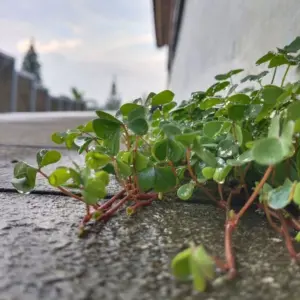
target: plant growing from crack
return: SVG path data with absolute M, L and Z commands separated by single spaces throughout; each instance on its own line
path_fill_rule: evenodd
M 271 227 L 283 237 L 288 251 L 293 260 L 298 260 L 299 256 L 294 247 L 294 242 L 300 240 L 300 220 L 295 212 L 299 212 L 300 200 L 300 143 L 299 139 L 300 127 L 300 82 L 286 83 L 287 75 L 292 66 L 300 65 L 300 36 L 290 44 L 274 52 L 269 52 L 257 61 L 257 65 L 268 63 L 268 70 L 255 75 L 249 75 L 240 80 L 241 86 L 234 82 L 234 78 L 244 70 L 238 69 L 215 76 L 217 82 L 205 91 L 193 93 L 189 101 L 183 101 L 179 106 L 173 101 L 174 95 L 169 89 L 156 94 L 151 92 L 144 104 L 140 99 L 124 104 L 114 116 L 103 111 L 96 111 L 97 118 L 74 129 L 52 135 L 53 142 L 66 145 L 67 149 L 74 149 L 81 155 L 85 155 L 85 165 L 70 167 L 64 166 L 56 168 L 51 174 L 47 175 L 42 168 L 60 160 L 61 154 L 54 150 L 41 150 L 37 155 L 37 167 L 21 162 L 17 163 L 14 170 L 13 186 L 20 192 L 27 193 L 34 189 L 37 173 L 46 178 L 50 184 L 65 194 L 83 203 L 86 208 L 86 213 L 80 225 L 80 232 L 83 232 L 86 224 L 93 219 L 99 222 L 107 222 L 120 208 L 126 208 L 127 215 L 132 215 L 141 207 L 150 205 L 155 199 L 162 199 L 164 193 L 175 191 L 180 199 L 189 200 L 197 190 L 225 211 L 226 216 L 225 229 L 225 261 L 207 254 L 203 246 L 194 245 L 178 254 L 172 262 L 173 274 L 180 279 L 193 279 L 195 289 L 202 291 L 215 276 L 216 267 L 225 273 L 225 278 L 232 279 L 237 273 L 232 244 L 232 235 L 243 215 L 254 204 L 263 211 Z M 105 201 L 106 188 L 113 174 L 123 189 L 110 199 Z M 274 85 L 279 68 L 286 68 L 279 85 Z M 233 200 L 238 195 L 240 203 L 240 209 L 234 211 Z M 253 88 L 244 88 L 243 84 L 250 81 L 254 84 Z M 272 71 L 270 83 L 265 84 L 268 72 Z M 291 235 L 291 228 L 295 234 Z

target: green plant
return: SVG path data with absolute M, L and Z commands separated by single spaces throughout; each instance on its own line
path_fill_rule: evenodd
M 164 194 L 175 191 L 180 199 L 189 200 L 196 190 L 200 190 L 214 203 L 226 212 L 225 235 L 225 262 L 207 254 L 203 246 L 193 245 L 176 256 L 172 263 L 173 274 L 180 279 L 193 279 L 195 289 L 202 291 L 206 288 L 207 283 L 214 278 L 216 265 L 225 273 L 225 278 L 232 279 L 237 274 L 232 247 L 232 235 L 241 218 L 250 206 L 254 204 L 264 211 L 269 223 L 284 239 L 292 259 L 297 260 L 299 256 L 294 249 L 293 242 L 300 240 L 299 233 L 292 236 L 288 228 L 300 231 L 300 222 L 293 210 L 297 212 L 300 204 L 300 151 L 299 147 L 300 119 L 300 82 L 285 83 L 288 72 L 291 67 L 300 64 L 300 36 L 290 44 L 274 52 L 269 52 L 257 61 L 257 65 L 268 63 L 268 68 L 273 71 L 271 83 L 264 84 L 263 80 L 269 72 L 265 70 L 257 75 L 249 75 L 242 79 L 241 84 L 251 80 L 255 87 L 238 91 L 238 84 L 234 83 L 234 77 L 244 70 L 239 69 L 215 76 L 217 82 L 205 91 L 195 92 L 188 101 L 183 101 L 179 106 L 173 101 L 174 95 L 169 89 L 156 94 L 151 92 L 143 105 L 140 99 L 122 105 L 115 116 L 102 111 L 96 111 L 97 118 L 74 129 L 61 133 L 53 133 L 52 140 L 58 144 L 65 144 L 68 149 L 76 149 L 79 154 L 85 154 L 85 166 L 79 166 L 74 163 L 74 168 L 63 166 L 58 168 L 49 175 L 44 174 L 43 167 L 49 164 L 58 162 L 61 156 L 59 152 L 52 150 L 41 150 L 37 155 L 37 168 L 20 161 L 15 167 L 13 184 L 18 191 L 27 193 L 34 188 L 37 173 L 41 174 L 53 185 L 67 195 L 83 203 L 86 207 L 86 214 L 80 225 L 80 232 L 84 232 L 85 224 L 92 219 L 106 222 L 120 207 L 125 207 L 128 215 L 134 214 L 140 207 L 148 205 L 155 199 L 162 199 Z M 105 196 L 110 174 L 115 176 L 122 187 L 121 191 L 109 200 L 100 202 Z M 274 85 L 277 69 L 281 66 L 286 68 L 280 86 Z M 235 195 L 239 195 L 241 209 L 234 211 L 232 204 Z M 151 110 L 152 106 L 160 106 L 162 109 Z M 78 193 L 70 192 L 69 187 L 76 189 Z

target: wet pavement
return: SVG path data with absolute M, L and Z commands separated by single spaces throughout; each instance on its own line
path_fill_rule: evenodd
M 48 191 L 49 195 L 20 195 L 12 191 L 10 183 L 14 160 L 24 159 L 33 164 L 39 145 L 53 147 L 48 135 L 59 127 L 63 130 L 78 124 L 78 118 L 51 123 L 38 123 L 0 124 L 0 199 L 1 203 L 0 218 L 0 300 L 75 299 L 141 300 L 145 299 L 172 300 L 197 299 L 227 299 L 231 300 L 246 299 L 278 300 L 283 299 L 300 299 L 300 267 L 291 264 L 283 242 L 268 226 L 264 218 L 259 214 L 247 213 L 234 235 L 234 247 L 237 258 L 239 277 L 232 282 L 219 285 L 215 282 L 208 292 L 201 294 L 194 293 L 191 284 L 178 282 L 172 278 L 170 271 L 170 262 L 176 253 L 192 240 L 198 244 L 203 243 L 209 252 L 222 257 L 223 253 L 224 223 L 224 212 L 213 206 L 206 204 L 190 204 L 185 202 L 157 201 L 150 207 L 145 208 L 132 217 L 128 217 L 122 211 L 106 224 L 91 225 L 91 231 L 87 237 L 80 240 L 77 236 L 79 223 L 84 211 L 82 204 L 65 197 L 51 194 L 52 189 L 46 186 L 45 182 L 39 181 L 36 191 Z M 65 164 L 70 163 L 74 156 L 69 153 L 64 153 Z M 48 136 L 43 133 L 37 133 L 36 128 L 47 128 Z M 23 128 L 35 134 L 26 137 L 22 132 Z M 119 188 L 115 182 L 111 186 L 111 193 Z M 25 139 L 27 147 L 19 147 Z

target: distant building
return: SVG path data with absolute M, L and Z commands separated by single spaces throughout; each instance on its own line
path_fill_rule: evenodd
M 154 19 L 157 47 L 168 47 L 168 88 L 175 92 L 177 102 L 186 99 L 192 92 L 207 89 L 214 81 L 214 76 L 238 68 L 242 68 L 246 71 L 241 73 L 241 77 L 251 74 L 258 74 L 262 69 L 255 66 L 256 60 L 270 50 L 285 46 L 300 35 L 299 21 L 300 17 L 300 6 L 299 0 L 284 1 L 280 0 L 253 0 L 249 1 L 233 0 L 153 0 Z M 278 80 L 282 77 L 285 67 L 277 69 Z M 289 73 L 289 80 L 298 75 L 294 71 Z M 269 81 L 272 74 L 264 80 Z M 235 79 L 239 79 L 238 75 Z
M 116 79 L 114 79 L 112 83 L 111 90 L 110 94 L 107 100 L 105 107 L 105 109 L 110 110 L 115 110 L 119 109 L 121 103 L 121 99 L 119 95 L 118 94 L 117 90 Z

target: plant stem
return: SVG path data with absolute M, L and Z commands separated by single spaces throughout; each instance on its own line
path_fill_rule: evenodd
M 190 158 L 191 150 L 190 148 L 187 148 L 186 155 L 187 164 L 187 168 L 191 177 L 195 182 L 195 183 L 199 183 L 196 177 L 193 172 L 190 162 Z
M 288 231 L 288 228 L 285 220 L 281 212 L 278 212 L 278 216 L 282 226 L 282 233 L 285 239 L 286 246 L 290 254 L 290 255 L 293 259 L 297 259 L 297 252 L 295 251 L 291 237 Z
M 281 86 L 282 87 L 283 87 L 285 80 L 291 65 L 289 64 L 287 67 L 287 68 L 282 79 Z
M 110 217 L 124 204 L 125 204 L 126 200 L 127 202 L 129 198 L 129 195 L 128 195 L 123 198 L 113 207 L 104 214 L 102 216 L 100 219 L 100 220 L 104 220 L 105 221 Z
M 55 187 L 60 190 L 60 191 L 66 195 L 82 202 L 85 203 L 83 199 L 79 196 L 67 190 L 60 186 Z M 49 178 L 44 172 L 39 169 L 38 171 L 43 177 L 47 179 Z
M 239 220 L 245 212 L 252 204 L 256 198 L 259 192 L 269 177 L 273 169 L 273 166 L 269 166 L 265 172 L 264 176 L 263 177 L 246 203 L 238 213 L 236 216 L 235 223 L 236 224 L 237 224 Z
M 272 85 L 274 82 L 277 70 L 277 67 L 275 67 L 272 78 L 271 83 Z
M 274 230 L 279 233 L 281 233 L 281 228 L 280 228 L 273 222 L 272 217 L 270 213 L 270 211 L 266 203 L 264 202 L 263 204 L 264 210 L 266 214 L 267 219 L 269 223 Z M 277 217 L 278 219 L 278 216 Z
M 229 279 L 233 279 L 236 275 L 236 269 L 234 256 L 232 246 L 232 233 L 234 228 L 231 222 L 226 222 L 225 229 L 225 254 L 227 263 L 229 270 L 229 271 L 228 275 Z
M 104 203 L 105 204 L 100 205 L 99 210 L 104 210 L 111 206 L 117 199 L 118 201 L 118 198 L 122 197 L 125 192 L 125 189 L 123 189 L 109 200 Z

